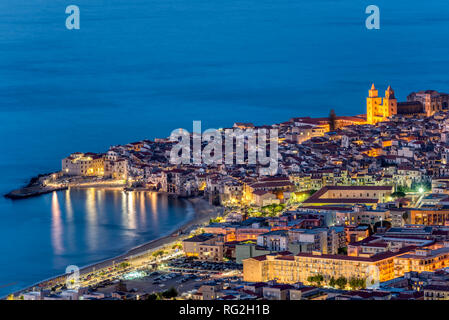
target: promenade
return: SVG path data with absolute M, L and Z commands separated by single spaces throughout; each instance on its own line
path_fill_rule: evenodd
M 133 248 L 123 254 L 80 268 L 80 278 L 85 278 L 90 275 L 94 277 L 106 270 L 116 267 L 124 262 L 131 263 L 131 268 L 120 270 L 123 272 L 128 272 L 132 269 L 141 267 L 146 264 L 154 260 L 153 253 L 158 250 L 171 248 L 172 245 L 188 237 L 190 232 L 209 222 L 210 219 L 216 217 L 221 214 L 222 208 L 212 206 L 205 200 L 201 198 L 189 198 L 188 201 L 192 204 L 195 213 L 191 220 L 190 220 L 169 235 L 156 239 Z M 23 293 L 29 291 L 38 289 L 48 289 L 58 285 L 64 285 L 69 274 L 62 274 L 37 283 L 13 293 L 14 296 L 19 296 Z

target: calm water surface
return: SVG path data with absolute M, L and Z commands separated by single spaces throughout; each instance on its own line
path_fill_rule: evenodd
M 192 207 L 187 201 L 169 198 L 165 195 L 147 192 L 134 192 L 126 193 L 117 189 L 101 190 L 90 188 L 88 189 L 71 189 L 21 201 L 1 202 L 0 207 L 2 214 L 2 237 L 3 243 L 0 249 L 2 260 L 0 270 L 2 285 L 8 285 L 2 289 L 6 292 L 64 272 L 65 268 L 72 263 L 82 266 L 121 254 L 131 248 L 170 232 L 192 217 L 194 213 Z
M 381 8 L 381 30 L 369 31 L 365 28 L 365 9 L 372 1 L 318 0 L 311 1 L 287 0 L 78 0 L 69 3 L 64 0 L 1 0 L 0 8 L 0 192 L 4 193 L 25 183 L 30 176 L 60 169 L 60 159 L 75 151 L 102 152 L 112 145 L 148 138 L 168 136 L 173 129 L 180 127 L 191 129 L 193 120 L 203 120 L 203 129 L 229 126 L 238 121 L 261 124 L 285 121 L 294 116 L 326 116 L 333 107 L 338 115 L 359 114 L 365 112 L 365 98 L 371 83 L 375 82 L 381 93 L 390 83 L 401 101 L 412 91 L 427 89 L 449 91 L 449 5 L 446 0 L 378 0 L 374 3 Z M 187 216 L 184 204 L 146 196 L 130 198 L 118 192 L 82 190 L 14 202 L 0 198 L 0 295 L 63 271 L 67 264 L 84 265 L 121 252 L 129 247 L 166 233 Z M 65 30 L 65 6 L 74 3 L 81 8 L 81 31 Z

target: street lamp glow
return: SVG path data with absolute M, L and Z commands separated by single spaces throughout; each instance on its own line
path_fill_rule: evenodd
M 425 190 L 421 187 L 418 189 L 419 193 L 423 193 L 424 191 Z

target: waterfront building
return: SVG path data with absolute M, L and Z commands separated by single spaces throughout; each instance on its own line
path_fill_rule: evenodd
M 310 300 L 317 300 L 313 298 L 316 297 L 322 296 L 320 294 L 320 288 L 315 287 L 311 286 L 303 286 L 297 288 L 295 287 L 289 290 L 289 300 L 307 300 L 308 298 L 312 298 L 312 299 Z M 327 298 L 327 294 L 326 297 L 324 298 Z
M 275 230 L 277 231 L 273 231 L 259 235 L 257 239 L 257 245 L 261 247 L 264 247 L 271 251 L 283 251 L 288 249 L 288 245 L 289 239 L 288 231 L 284 230 Z
M 100 154 L 90 153 L 81 153 L 77 152 L 70 155 L 62 160 L 62 171 L 64 175 L 75 176 L 104 176 L 104 155 Z

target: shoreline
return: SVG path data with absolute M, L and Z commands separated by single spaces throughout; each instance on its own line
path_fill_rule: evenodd
M 92 177 L 88 178 L 84 177 L 80 179 L 80 176 L 73 181 L 68 181 L 53 183 L 52 182 L 48 183 L 48 180 L 54 179 L 53 177 L 60 177 L 61 171 L 48 174 L 42 174 L 31 178 L 28 184 L 17 189 L 11 191 L 3 195 L 6 198 L 13 200 L 18 200 L 25 199 L 51 193 L 54 191 L 66 190 L 70 188 L 122 188 L 126 189 L 126 183 L 122 180 L 109 179 L 103 180 L 98 180 Z M 135 191 L 151 191 L 149 190 L 143 189 Z
M 25 187 L 18 189 L 12 191 L 4 195 L 4 197 L 13 200 L 18 200 L 25 199 L 42 195 L 54 192 L 55 191 L 59 191 L 66 190 L 70 187 L 65 186 L 57 187 L 39 187 L 34 186 L 30 187 Z
M 131 248 L 119 255 L 101 260 L 92 264 L 81 267 L 79 271 L 80 276 L 86 274 L 106 268 L 111 267 L 122 262 L 131 262 L 134 260 L 138 260 L 168 245 L 181 240 L 190 234 L 193 230 L 219 215 L 222 210 L 221 207 L 211 205 L 203 198 L 197 196 L 192 198 L 183 198 L 192 205 L 193 212 L 193 216 L 167 235 L 164 235 Z M 5 295 L 0 299 L 4 299 L 10 295 L 16 296 L 28 291 L 44 287 L 51 286 L 64 281 L 68 274 L 60 274 L 50 278 L 42 280 L 17 291 Z

